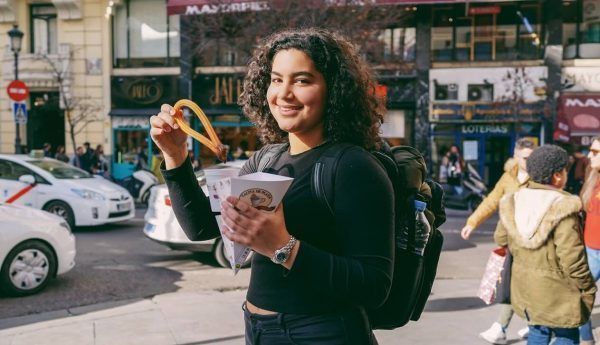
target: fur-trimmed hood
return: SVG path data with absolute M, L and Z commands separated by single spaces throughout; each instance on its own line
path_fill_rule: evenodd
M 518 169 L 517 160 L 513 157 L 511 157 L 505 162 L 504 167 L 504 171 L 507 172 L 508 172 L 516 176 Z
M 528 249 L 536 249 L 543 245 L 560 221 L 567 217 L 580 212 L 582 205 L 579 197 L 560 191 L 548 186 L 530 182 L 527 187 L 520 190 L 513 194 L 503 197 L 500 203 L 500 218 L 510 237 L 514 239 L 515 244 Z

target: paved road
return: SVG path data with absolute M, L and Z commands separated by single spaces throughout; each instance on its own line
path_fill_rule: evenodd
M 210 254 L 206 253 L 193 254 L 185 251 L 173 251 L 148 239 L 142 234 L 144 210 L 137 210 L 136 218 L 127 222 L 97 227 L 80 228 L 75 231 L 77 242 L 77 262 L 74 269 L 52 281 L 43 292 L 33 296 L 22 298 L 0 298 L 0 319 L 52 311 L 73 309 L 79 306 L 149 297 L 155 295 L 178 291 L 216 290 L 221 291 L 233 290 L 247 287 L 250 270 L 243 270 L 234 278 L 230 270 L 219 268 Z M 442 230 L 446 233 L 444 249 L 447 253 L 474 247 L 476 242 L 489 242 L 493 226 L 484 226 L 481 232 L 474 237 L 474 243 L 461 240 L 458 231 L 463 225 L 466 213 L 458 211 L 449 211 L 449 218 Z M 481 275 L 480 265 L 470 265 L 469 269 L 461 266 L 459 257 L 458 264 L 438 273 L 441 278 L 471 278 Z
M 44 291 L 36 295 L 23 298 L 0 298 L 0 319 L 4 318 L 69 308 L 103 302 L 151 296 L 178 290 L 177 282 L 181 280 L 185 270 L 209 270 L 217 265 L 209 254 L 194 254 L 183 251 L 172 251 L 147 239 L 142 233 L 144 210 L 138 210 L 136 218 L 123 223 L 93 227 L 86 227 L 75 230 L 77 250 L 76 265 L 72 271 L 51 281 Z M 169 264 L 178 263 L 176 270 L 169 268 Z

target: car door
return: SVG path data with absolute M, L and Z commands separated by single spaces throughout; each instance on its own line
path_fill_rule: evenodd
M 35 175 L 31 170 L 24 166 L 15 162 L 8 160 L 0 159 L 0 199 L 2 202 L 6 202 L 12 199 L 12 203 L 27 206 L 38 208 L 36 197 L 35 188 L 30 188 L 29 184 L 19 182 L 19 177 L 23 175 Z

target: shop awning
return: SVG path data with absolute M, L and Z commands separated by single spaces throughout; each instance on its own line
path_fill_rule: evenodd
M 568 141 L 577 143 L 581 143 L 581 137 L 588 137 L 600 134 L 600 93 L 590 93 L 586 94 L 564 94 L 560 96 L 559 107 L 557 118 L 557 122 L 555 125 L 555 140 Z M 557 132 L 560 132 L 560 138 L 557 138 Z
M 268 10 L 271 5 L 275 6 L 279 3 L 286 1 L 284 0 L 252 1 L 244 0 L 167 0 L 167 13 L 170 15 L 180 14 L 185 15 L 190 15 L 211 14 L 219 12 L 239 12 Z M 375 5 L 409 5 L 430 4 L 453 3 L 461 3 L 470 2 L 467 0 L 374 0 Z M 306 5 L 309 6 L 308 2 L 335 4 L 336 0 L 305 0 Z M 498 0 L 480 0 L 476 2 L 486 3 L 499 2 Z M 338 3 L 345 3 L 348 1 L 339 0 Z

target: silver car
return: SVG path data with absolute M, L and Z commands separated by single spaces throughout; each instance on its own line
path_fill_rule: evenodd
M 193 252 L 212 252 L 218 264 L 229 269 L 231 265 L 227 257 L 223 243 L 220 237 L 215 239 L 204 241 L 193 241 L 189 240 L 177 220 L 171 206 L 171 202 L 166 184 L 161 184 L 152 188 L 148 203 L 148 208 L 144 218 L 145 220 L 144 233 L 147 237 L 156 242 L 175 250 L 185 250 Z M 246 160 L 237 160 L 224 164 L 220 164 L 210 167 L 210 169 L 229 168 L 241 169 Z M 198 171 L 195 176 L 204 193 L 208 196 L 208 191 L 203 171 Z M 249 255 L 242 267 L 249 266 L 252 255 Z

